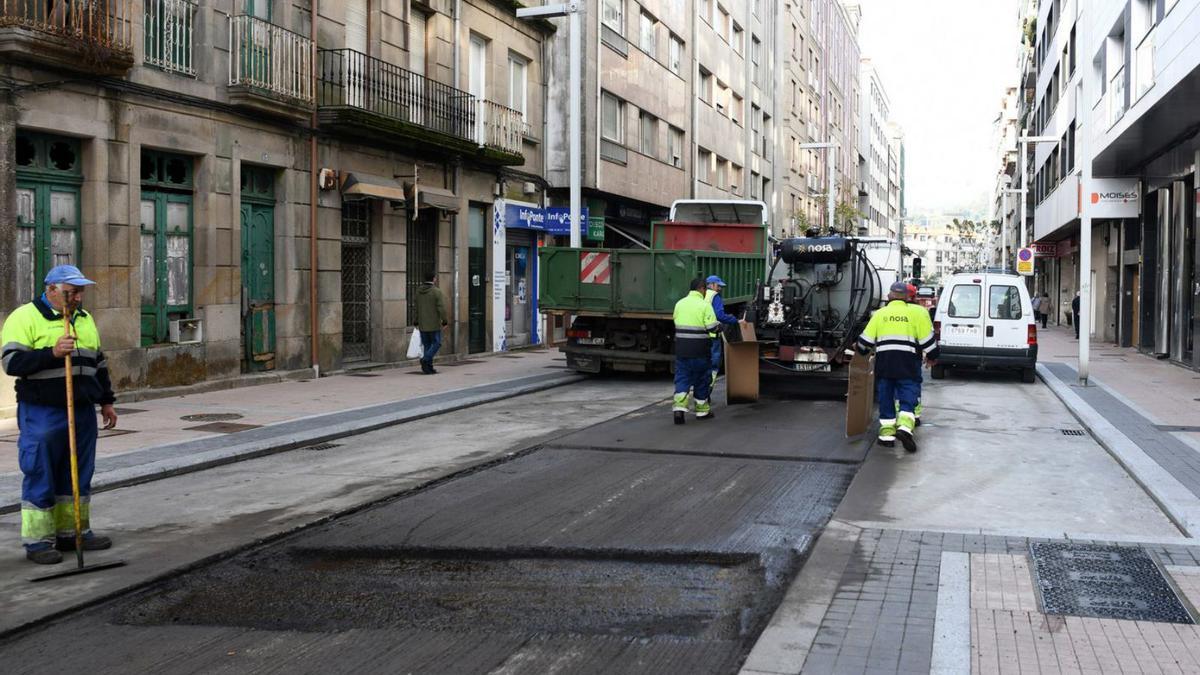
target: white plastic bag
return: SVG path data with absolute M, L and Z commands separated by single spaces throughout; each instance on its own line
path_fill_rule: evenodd
M 409 345 L 407 351 L 407 358 L 412 359 L 420 359 L 423 354 L 423 346 L 422 344 L 419 330 L 414 329 L 412 333 Z

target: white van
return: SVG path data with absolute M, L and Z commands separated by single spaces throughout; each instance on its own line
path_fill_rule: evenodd
M 943 293 L 939 299 L 934 319 L 935 332 L 938 336 L 940 357 L 931 371 L 933 379 L 943 379 L 947 368 L 1019 370 L 1025 383 L 1033 383 L 1036 377 L 1037 347 L 1036 323 L 1028 291 L 1022 278 L 1010 272 L 956 273 L 945 281 Z

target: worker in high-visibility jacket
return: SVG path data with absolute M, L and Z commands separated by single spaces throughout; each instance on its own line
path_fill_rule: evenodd
M 711 333 L 719 327 L 712 305 L 704 297 L 705 279 L 699 277 L 691 281 L 689 293 L 675 304 L 673 316 L 675 331 L 674 341 L 675 357 L 675 385 L 673 401 L 673 415 L 676 424 L 683 424 L 688 407 L 689 389 L 694 393 L 696 418 L 709 419 L 713 417 L 709 400 L 711 389 Z
M 915 321 L 928 321 L 930 329 L 932 331 L 932 322 L 928 310 L 922 306 L 917 301 L 917 287 L 912 284 L 907 284 L 907 292 L 906 301 L 914 315 L 918 312 L 924 314 L 924 317 L 915 317 Z M 921 421 L 923 410 L 923 371 L 918 371 L 918 396 L 914 411 L 917 427 L 921 426 Z M 897 411 L 899 411 L 899 404 L 897 401 Z
M 712 305 L 717 321 L 723 324 L 737 325 L 738 319 L 725 311 L 723 299 L 720 294 L 726 284 L 718 275 L 711 275 L 705 280 L 706 286 L 705 298 Z M 715 385 L 720 367 L 722 348 L 722 340 L 719 332 L 713 332 L 709 334 L 712 339 L 711 350 L 711 383 Z
M 876 377 L 876 391 L 880 415 L 879 442 L 890 448 L 898 438 L 907 451 L 914 452 L 918 449 L 915 437 L 916 418 L 915 409 L 920 392 L 919 379 L 922 366 L 922 354 L 932 363 L 938 355 L 935 337 L 929 320 L 919 321 L 906 300 L 907 284 L 898 281 L 889 288 L 888 304 L 873 315 L 863 333 L 858 339 L 858 349 L 862 354 L 876 353 L 875 373 Z M 899 412 L 895 409 L 899 400 Z
M 86 287 L 94 284 L 72 265 L 61 265 L 51 269 L 45 278 L 45 293 L 13 311 L 4 322 L 0 335 L 4 371 L 16 379 L 19 466 L 23 474 L 21 520 L 21 535 L 27 559 L 40 564 L 61 563 L 62 552 L 75 550 L 75 518 L 69 452 L 67 405 L 74 403 L 84 550 L 96 550 L 111 547 L 111 539 L 90 530 L 90 496 L 97 436 L 96 404 L 100 406 L 105 430 L 115 427 L 117 420 L 107 363 L 101 349 L 99 333 L 92 315 L 80 308 Z M 74 402 L 67 402 L 64 357 L 69 353 L 72 357 Z M 72 337 L 65 336 L 64 311 L 71 311 Z

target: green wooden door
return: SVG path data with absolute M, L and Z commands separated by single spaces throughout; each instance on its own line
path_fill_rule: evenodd
M 273 234 L 274 206 L 249 202 L 243 202 L 241 207 L 242 257 L 243 337 L 247 370 L 254 371 L 269 370 L 275 368 L 275 302 Z

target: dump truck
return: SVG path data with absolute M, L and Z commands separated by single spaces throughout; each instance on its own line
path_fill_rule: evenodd
M 546 314 L 566 314 L 573 317 L 562 349 L 570 369 L 591 374 L 606 371 L 669 372 L 674 366 L 674 329 L 672 317 L 675 303 L 687 293 L 690 279 L 718 275 L 727 283 L 722 295 L 728 312 L 739 317 L 762 283 L 772 251 L 765 204 L 760 201 L 720 200 L 678 200 L 673 203 L 668 220 L 651 224 L 649 243 L 635 248 L 591 248 L 543 247 L 540 251 L 540 309 Z

